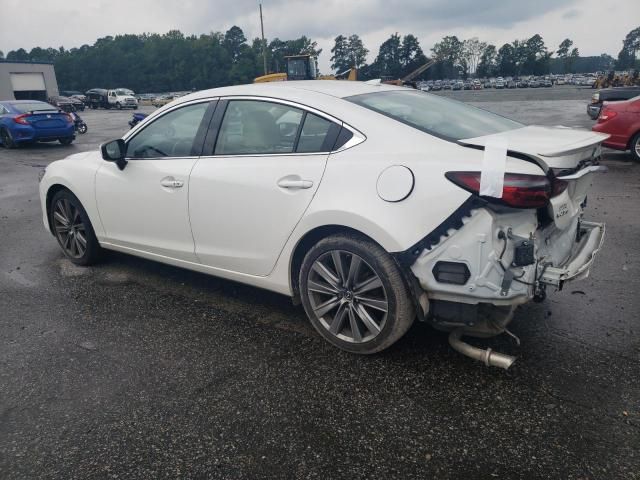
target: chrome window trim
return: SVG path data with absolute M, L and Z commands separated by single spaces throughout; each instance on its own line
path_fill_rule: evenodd
M 127 146 L 129 141 L 153 123 L 158 119 L 173 111 L 183 107 L 201 103 L 210 103 L 211 101 L 219 99 L 219 97 L 215 97 L 199 98 L 174 105 L 153 118 L 153 121 L 147 123 L 139 129 L 132 129 L 124 135 L 122 138 Z M 198 156 L 164 156 L 162 157 L 147 157 L 143 158 L 125 157 L 126 161 L 152 160 L 188 159 L 194 159 L 201 158 Z
M 292 101 L 269 96 L 251 95 L 230 95 L 226 96 L 216 96 L 196 99 L 176 104 L 164 111 L 148 123 L 138 130 L 134 129 L 126 133 L 122 138 L 127 144 L 131 138 L 133 138 L 158 119 L 170 112 L 182 107 L 200 103 L 210 102 L 216 100 L 224 100 L 228 101 L 237 100 L 248 100 L 263 101 L 282 104 L 307 111 L 341 126 L 352 132 L 352 138 L 337 150 L 318 152 L 303 152 L 252 154 L 218 155 L 188 156 L 190 157 L 150 157 L 140 158 L 126 157 L 126 161 L 151 160 L 186 159 L 209 158 L 231 158 L 290 156 L 305 156 L 326 155 L 339 153 L 366 141 L 367 137 L 361 132 L 349 124 L 333 116 L 315 108 L 307 105 Z
M 365 141 L 367 137 L 357 129 L 337 118 L 313 107 L 293 101 L 268 96 L 252 95 L 230 95 L 226 96 L 216 97 L 227 102 L 235 100 L 248 100 L 261 101 L 281 104 L 300 109 L 306 112 L 314 114 L 329 121 L 347 129 L 353 134 L 352 138 L 339 149 L 319 152 L 301 152 L 253 154 L 205 155 L 199 158 L 241 158 L 252 157 L 297 156 L 327 155 L 337 153 L 353 147 Z

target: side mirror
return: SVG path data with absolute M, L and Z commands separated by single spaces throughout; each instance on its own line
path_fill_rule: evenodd
M 101 147 L 102 158 L 106 161 L 115 162 L 119 169 L 123 170 L 127 163 L 125 159 L 126 149 L 126 145 L 123 139 L 117 139 L 102 144 Z

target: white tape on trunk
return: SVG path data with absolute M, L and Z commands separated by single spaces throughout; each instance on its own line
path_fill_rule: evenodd
M 490 138 L 485 145 L 481 174 L 479 194 L 483 196 L 489 196 L 497 198 L 502 198 L 502 194 L 506 167 L 507 143 L 506 138 Z

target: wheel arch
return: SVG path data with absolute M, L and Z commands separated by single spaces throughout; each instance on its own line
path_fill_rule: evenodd
M 323 239 L 333 235 L 347 233 L 353 234 L 362 237 L 379 245 L 384 249 L 380 243 L 370 236 L 357 229 L 343 225 L 335 224 L 329 224 L 315 227 L 304 234 L 298 241 L 294 248 L 289 265 L 289 280 L 294 304 L 300 304 L 299 275 L 303 260 L 308 251 L 316 244 Z
M 59 183 L 55 183 L 48 187 L 46 194 L 46 198 L 45 202 L 46 208 L 46 216 L 49 228 L 50 233 L 55 236 L 54 230 L 51 221 L 51 206 L 53 198 L 58 191 L 66 190 L 75 195 L 71 189 L 67 186 Z

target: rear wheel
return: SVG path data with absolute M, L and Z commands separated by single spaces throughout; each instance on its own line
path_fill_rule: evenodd
M 80 202 L 69 190 L 61 190 L 54 195 L 49 209 L 50 223 L 57 240 L 67 258 L 74 263 L 80 265 L 91 265 L 99 259 L 102 251 L 87 214 Z
M 415 311 L 402 275 L 397 265 L 388 253 L 372 241 L 357 235 L 343 234 L 326 238 L 317 243 L 305 256 L 300 272 L 299 282 L 302 302 L 306 312 L 316 330 L 334 346 L 353 353 L 370 354 L 386 349 L 404 335 L 414 321 Z
M 636 161 L 640 161 L 640 133 L 639 131 L 632 139 L 630 145 L 631 154 Z
M 12 137 L 10 133 L 7 129 L 3 128 L 4 129 L 0 129 L 0 137 L 2 141 L 3 146 L 6 148 L 11 149 L 16 148 L 17 144 L 14 142 Z
M 66 138 L 60 138 L 59 141 L 62 145 L 68 146 L 69 145 L 73 142 L 73 138 L 72 137 L 68 137 Z

